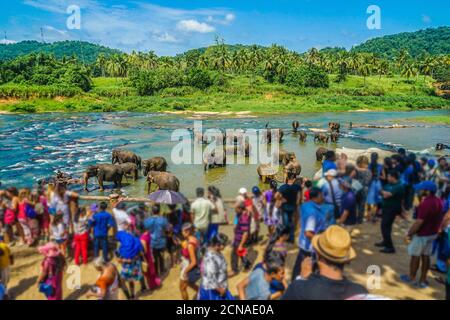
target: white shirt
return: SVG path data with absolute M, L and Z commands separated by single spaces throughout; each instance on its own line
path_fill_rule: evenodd
M 124 231 L 126 228 L 127 224 L 131 224 L 131 220 L 129 216 L 126 211 L 120 210 L 116 208 L 113 208 L 112 212 L 115 219 L 118 231 Z

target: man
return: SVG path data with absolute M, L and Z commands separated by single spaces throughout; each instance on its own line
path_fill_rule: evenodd
M 390 254 L 395 253 L 395 250 L 392 239 L 392 227 L 397 215 L 400 215 L 402 211 L 402 204 L 404 196 L 404 186 L 399 182 L 400 175 L 398 171 L 392 170 L 387 175 L 387 183 L 381 192 L 382 198 L 382 212 L 381 231 L 383 239 L 382 242 L 376 243 L 375 245 L 382 248 L 379 252 Z
M 235 208 L 236 212 L 237 223 L 234 230 L 234 238 L 232 250 L 231 255 L 231 265 L 233 273 L 232 275 L 236 275 L 239 271 L 239 259 L 241 259 L 245 269 L 249 268 L 250 264 L 246 256 L 247 256 L 245 246 L 249 238 L 251 218 L 251 216 L 246 208 L 245 204 L 241 203 Z
M 304 259 L 313 255 L 313 249 L 311 241 L 313 237 L 326 229 L 328 227 L 325 216 L 322 211 L 323 195 L 320 189 L 316 188 L 312 188 L 310 191 L 310 199 L 312 199 L 301 206 L 301 228 L 298 242 L 299 248 L 299 252 L 293 269 L 292 280 L 295 280 L 299 276 L 302 263 Z
M 324 174 L 328 171 L 332 169 L 337 170 L 337 167 L 336 162 L 337 158 L 335 152 L 331 150 L 330 150 L 325 153 L 325 159 L 322 164 L 322 171 Z
M 338 219 L 340 215 L 342 194 L 343 194 L 342 190 L 340 189 L 339 182 L 336 178 L 338 172 L 334 169 L 331 169 L 325 172 L 325 177 L 320 183 L 325 203 L 333 206 L 334 208 L 335 218 Z
M 420 204 L 417 208 L 417 219 L 408 231 L 407 238 L 412 240 L 408 247 L 408 252 L 411 257 L 410 266 L 410 274 L 401 276 L 402 281 L 409 283 L 413 283 L 416 279 L 416 275 L 420 265 L 422 265 L 420 278 L 416 285 L 419 288 L 425 288 L 428 286 L 427 281 L 427 275 L 430 265 L 430 256 L 432 253 L 433 242 L 437 237 L 443 218 L 443 208 L 441 200 L 436 196 L 437 188 L 435 184 L 431 181 L 425 181 L 415 186 L 416 192 L 421 190 L 425 192 L 425 196 Z
M 10 278 L 10 266 L 14 264 L 14 258 L 12 254 L 9 246 L 4 242 L 4 238 L 3 235 L 0 235 L 0 284 L 3 284 L 4 288 L 4 295 L 7 299 L 8 297 L 8 285 Z
M 355 194 L 351 188 L 352 181 L 349 177 L 345 177 L 340 180 L 340 186 L 343 192 L 341 201 L 340 216 L 337 222 L 342 225 L 348 226 L 352 226 L 357 224 L 357 205 L 356 198 Z
M 275 197 L 280 197 L 281 195 L 282 201 L 281 210 L 283 225 L 289 229 L 289 233 L 290 235 L 288 241 L 292 243 L 294 242 L 295 225 L 294 224 L 294 216 L 298 216 L 298 209 L 302 199 L 301 190 L 301 186 L 296 183 L 297 178 L 295 173 L 288 173 L 286 183 L 279 188 L 277 193 Z
M 216 210 L 215 206 L 210 200 L 205 198 L 205 190 L 202 188 L 197 188 L 196 192 L 197 198 L 191 205 L 191 210 L 192 220 L 194 223 L 196 229 L 200 235 L 200 240 L 203 245 L 207 242 L 207 237 L 206 237 L 208 229 L 211 219 L 211 212 Z
M 447 161 L 445 157 L 442 157 L 438 159 L 438 165 L 432 170 L 431 177 L 430 181 L 431 179 L 438 186 L 438 190 L 437 195 L 439 196 L 444 192 L 449 181 L 449 178 L 447 174 L 448 166 L 448 165 Z
M 112 215 L 106 211 L 109 205 L 105 202 L 101 202 L 100 205 L 100 212 L 95 213 L 89 220 L 89 227 L 93 228 L 94 242 L 94 256 L 98 258 L 100 248 L 102 249 L 103 259 L 108 262 L 108 233 L 111 228 L 116 228 L 116 224 Z
M 144 203 L 141 203 L 136 206 L 134 206 L 128 209 L 127 210 L 128 215 L 133 216 L 135 221 L 135 226 L 136 230 L 135 230 L 138 235 L 142 235 L 145 231 L 144 222 L 145 220 L 148 216 L 147 212 L 149 211 Z
M 120 202 L 113 208 L 112 213 L 113 211 L 113 216 L 115 220 L 118 232 L 126 230 L 127 228 L 131 223 L 131 219 L 126 210 L 127 210 L 126 203 L 122 202 Z
M 167 231 L 169 227 L 169 223 L 167 219 L 160 215 L 160 205 L 155 205 L 152 209 L 153 215 L 146 219 L 144 222 L 145 229 L 149 231 L 151 235 L 151 247 L 153 255 L 156 272 L 158 276 L 162 275 L 165 271 L 164 258 L 164 253 L 167 246 Z
M 344 228 L 337 226 L 330 226 L 326 231 L 313 237 L 312 244 L 317 256 L 317 261 L 318 273 L 313 273 L 313 268 L 312 259 L 308 257 L 302 262 L 302 272 L 301 277 L 290 284 L 281 300 L 344 300 L 360 294 L 367 294 L 368 292 L 363 286 L 354 283 L 348 280 L 344 275 L 344 266 L 356 257 L 356 253 L 352 247 L 350 234 Z

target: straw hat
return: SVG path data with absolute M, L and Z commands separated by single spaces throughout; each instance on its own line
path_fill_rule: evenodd
M 328 260 L 336 263 L 340 263 L 344 264 L 350 261 L 356 257 L 356 253 L 351 244 L 351 237 L 348 231 L 341 227 L 337 226 L 330 226 L 326 231 L 318 235 L 314 236 L 312 240 L 312 244 L 317 253 L 322 256 Z

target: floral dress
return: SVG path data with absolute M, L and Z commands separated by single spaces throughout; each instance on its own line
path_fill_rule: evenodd
M 227 264 L 225 259 L 222 254 L 211 250 L 208 250 L 204 257 L 202 265 L 202 280 L 200 289 L 199 294 L 199 300 L 233 300 L 232 294 L 228 291 L 228 287 Z M 217 290 L 219 288 L 223 288 L 227 290 L 225 296 L 221 296 Z

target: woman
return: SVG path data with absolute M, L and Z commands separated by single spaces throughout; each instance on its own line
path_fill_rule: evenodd
M 63 215 L 61 214 L 56 214 L 51 224 L 51 237 L 50 235 L 51 240 L 55 242 L 59 247 L 63 255 L 65 256 L 67 252 L 67 248 L 68 232 L 66 226 L 63 222 Z
M 45 293 L 48 300 L 62 300 L 62 287 L 63 275 L 65 264 L 65 259 L 60 250 L 57 244 L 51 242 L 37 249 L 45 257 L 41 265 L 41 271 L 38 280 L 39 287 L 41 292 Z
M 270 180 L 270 189 L 263 193 L 263 200 L 265 208 L 264 211 L 264 221 L 268 228 L 269 232 L 269 239 L 274 232 L 277 225 L 279 223 L 278 208 L 275 204 L 276 202 L 275 195 L 277 192 L 278 183 L 274 180 Z
M 361 185 L 363 188 L 356 193 L 357 209 L 357 221 L 359 224 L 362 223 L 365 215 L 365 209 L 368 191 L 372 176 L 368 168 L 369 166 L 369 159 L 365 156 L 359 156 L 356 161 L 356 179 Z
M 130 231 L 130 225 L 124 225 L 125 229 L 126 230 L 120 231 L 116 234 L 116 239 L 120 244 L 119 250 L 117 252 L 119 262 L 122 264 L 122 269 L 120 275 L 124 282 L 128 283 L 129 287 L 130 297 L 131 299 L 135 299 L 135 282 L 141 282 L 142 284 L 143 276 L 141 262 L 141 255 L 143 252 L 143 248 L 140 239 L 132 234 Z M 144 286 L 141 290 L 142 291 L 146 290 Z
M 393 164 L 392 158 L 388 157 L 387 156 L 384 160 L 383 166 L 380 177 L 380 181 L 382 185 L 383 186 L 387 184 L 388 184 L 387 177 L 389 172 L 393 170 L 394 167 Z
M 375 222 L 375 217 L 381 203 L 381 198 L 380 191 L 382 190 L 382 186 L 380 178 L 383 168 L 378 162 L 378 157 L 379 159 L 378 153 L 371 153 L 371 160 L 369 166 L 369 170 L 371 173 L 372 178 L 369 186 L 367 198 L 367 204 L 369 208 L 368 216 L 368 220 Z
M 71 212 L 75 212 L 78 210 L 74 210 L 73 201 L 78 198 L 78 194 L 73 192 L 67 191 L 65 186 L 59 182 L 55 188 L 54 192 L 50 193 L 51 200 L 50 201 L 50 206 L 53 210 L 52 211 L 63 215 L 63 222 L 68 228 L 72 228 L 72 217 Z
M 213 237 L 209 243 L 209 247 L 204 257 L 202 267 L 202 280 L 198 300 L 235 300 L 228 289 L 227 263 L 222 253 L 228 241 L 228 237 L 223 234 L 218 234 Z
M 188 223 L 183 225 L 182 230 L 182 234 L 185 240 L 182 244 L 181 254 L 182 258 L 182 264 L 180 279 L 180 289 L 181 295 L 183 300 L 189 300 L 187 289 L 189 287 L 196 292 L 195 296 L 196 298 L 199 288 L 196 283 L 200 278 L 200 270 L 198 266 L 198 257 L 199 243 L 198 239 L 194 235 L 194 229 L 192 224 Z
M 20 225 L 23 233 L 22 238 L 23 243 L 27 244 L 27 245 L 31 246 L 33 242 L 32 232 L 29 223 L 28 212 L 30 209 L 30 199 L 31 193 L 29 189 L 21 189 L 19 192 L 19 196 L 18 213 L 17 218 Z
M 18 190 L 14 187 L 10 187 L 4 191 L 0 191 L 0 195 L 3 197 L 4 215 L 4 226 L 7 243 L 12 247 L 15 243 L 13 228 L 16 224 L 16 220 L 18 212 L 19 201 L 18 194 Z
M 143 247 L 144 255 L 144 265 L 147 265 L 143 269 L 143 273 L 147 281 L 147 286 L 148 284 L 149 289 L 153 290 L 161 286 L 161 279 L 157 276 L 153 259 L 152 251 L 151 246 L 151 234 L 149 231 L 145 231 L 140 238 Z
M 259 237 L 260 225 L 260 221 L 264 211 L 264 198 L 260 189 L 256 186 L 255 185 L 252 189 L 253 198 L 252 196 L 253 212 L 251 228 L 251 236 L 250 240 L 255 243 L 257 243 Z
M 34 193 L 32 195 L 34 206 L 37 216 L 37 220 L 39 227 L 40 236 L 43 238 L 45 242 L 49 242 L 50 217 L 48 209 L 48 204 L 47 199 L 44 193 L 41 188 Z
M 74 238 L 73 242 L 74 250 L 74 256 L 75 264 L 79 266 L 80 264 L 80 256 L 81 254 L 83 264 L 88 264 L 88 256 L 89 234 L 89 228 L 88 224 L 90 216 L 89 218 L 86 208 L 81 208 L 74 218 Z
M 118 296 L 120 284 L 120 278 L 119 273 L 115 265 L 104 260 L 103 257 L 99 257 L 94 260 L 94 267 L 100 274 L 95 284 L 95 285 L 87 295 L 87 298 L 94 297 L 100 300 L 118 300 Z
M 219 225 L 226 223 L 227 219 L 226 218 L 226 213 L 222 199 L 221 194 L 219 189 L 213 186 L 208 186 L 208 199 L 216 206 L 216 210 L 211 212 L 211 222 L 208 227 L 207 237 L 208 241 L 212 239 L 217 233 L 218 235 Z

